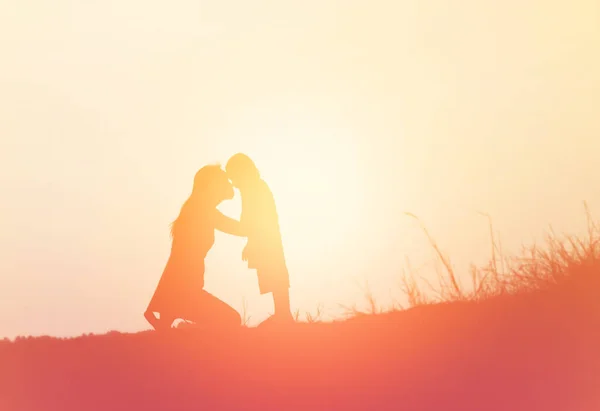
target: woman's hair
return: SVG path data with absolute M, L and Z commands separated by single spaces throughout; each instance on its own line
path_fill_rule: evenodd
M 260 179 L 260 174 L 254 162 L 246 155 L 242 153 L 237 153 L 231 157 L 228 161 L 226 165 L 226 169 L 228 174 L 239 176 L 243 176 L 244 179 L 251 180 L 256 180 Z
M 227 178 L 226 174 L 219 165 L 208 165 L 203 167 L 196 173 L 191 194 L 183 205 L 177 218 L 172 222 L 170 227 L 171 237 L 174 237 L 178 227 L 185 223 L 190 212 L 191 211 L 198 208 L 203 200 L 208 200 L 212 202 L 218 203 L 228 198 L 233 197 L 233 189 Z

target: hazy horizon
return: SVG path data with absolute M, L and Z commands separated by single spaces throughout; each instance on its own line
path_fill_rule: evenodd
M 600 217 L 600 170 L 597 165 L 600 140 L 600 4 L 596 1 L 475 2 L 308 1 L 304 2 L 181 1 L 176 4 L 135 0 L 82 3 L 59 0 L 53 3 L 8 1 L 0 6 L 0 181 L 0 337 L 49 334 L 59 336 L 112 330 L 131 331 L 149 328 L 142 315 L 166 263 L 170 246 L 168 228 L 190 191 L 194 172 L 204 164 L 222 162 L 240 150 L 253 157 L 276 198 L 291 278 L 292 310 L 311 311 L 321 302 L 330 310 L 359 301 L 363 295 L 356 282 L 368 280 L 375 294 L 384 304 L 391 292 L 398 296 L 398 276 L 408 255 L 414 267 L 429 266 L 434 257 L 419 226 L 403 214 L 406 210 L 419 216 L 459 269 L 489 259 L 488 225 L 478 212 L 490 213 L 507 255 L 543 236 L 550 223 L 557 232 L 585 233 L 584 199 L 595 217 Z M 244 297 L 254 324 L 272 310 L 269 298 L 259 296 L 255 276 L 240 259 L 242 241 L 219 234 L 207 261 L 207 289 L 241 311 Z M 233 217 L 239 216 L 239 197 L 220 208 Z

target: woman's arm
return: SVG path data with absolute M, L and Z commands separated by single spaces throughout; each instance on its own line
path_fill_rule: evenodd
M 215 210 L 215 229 L 228 234 L 241 237 L 247 237 L 246 231 L 240 222 L 227 216 L 223 214 L 218 210 Z

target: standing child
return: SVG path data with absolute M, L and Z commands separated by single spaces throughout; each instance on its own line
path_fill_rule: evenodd
M 293 321 L 290 309 L 289 288 L 289 276 L 284 254 L 277 212 L 274 199 L 271 191 L 267 184 L 261 179 L 259 172 L 252 160 L 244 154 L 238 153 L 230 158 L 226 166 L 226 171 L 233 185 L 240 190 L 242 201 L 242 209 L 240 222 L 248 238 L 247 244 L 242 253 L 242 259 L 248 262 L 248 267 L 257 270 L 259 288 L 261 294 L 272 293 L 275 312 L 269 321 Z

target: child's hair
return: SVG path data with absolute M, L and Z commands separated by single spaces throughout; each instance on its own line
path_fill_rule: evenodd
M 220 165 L 208 165 L 201 168 L 195 175 L 192 192 L 181 208 L 178 217 L 171 223 L 170 228 L 171 237 L 173 238 L 178 227 L 184 224 L 190 209 L 197 207 L 197 201 L 207 197 L 217 197 L 221 201 L 227 197 L 225 192 L 229 184 L 225 172 L 221 169 Z M 233 194 L 233 189 L 230 190 Z
M 245 154 L 241 153 L 237 153 L 230 158 L 227 163 L 226 166 L 227 173 L 244 177 L 244 179 L 252 180 L 256 180 L 260 179 L 260 174 L 254 162 Z

